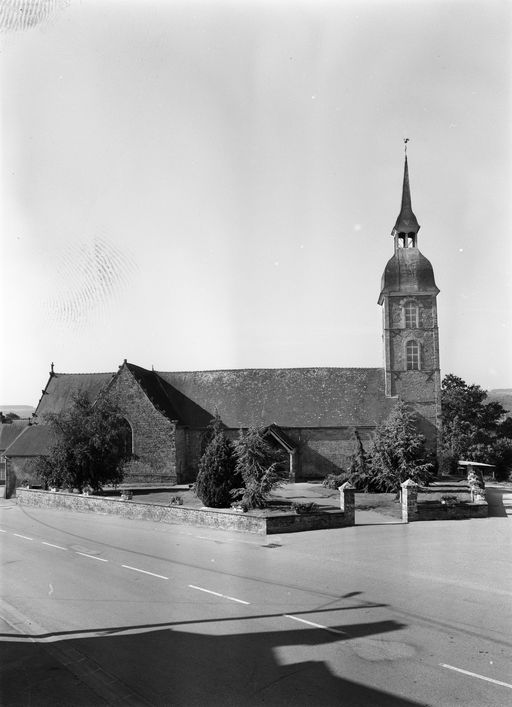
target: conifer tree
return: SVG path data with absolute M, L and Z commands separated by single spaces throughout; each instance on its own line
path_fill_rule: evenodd
M 372 491 L 372 475 L 369 467 L 368 456 L 364 448 L 358 431 L 354 428 L 354 451 L 351 457 L 348 472 L 348 477 L 357 489 L 363 491 Z
M 226 437 L 218 412 L 210 424 L 208 434 L 209 440 L 199 463 L 199 470 L 195 486 L 195 492 L 205 506 L 215 508 L 224 508 L 229 507 L 232 500 L 231 491 L 240 485 L 240 479 L 236 471 L 236 461 L 232 442 Z
M 242 507 L 248 510 L 255 508 L 264 508 L 267 504 L 268 498 L 272 489 L 284 482 L 288 476 L 283 464 L 282 453 L 270 446 L 264 437 L 262 430 L 252 426 L 244 433 L 241 429 L 239 438 L 235 445 L 235 452 L 237 461 L 236 468 L 243 481 L 244 486 L 233 493 L 234 496 L 240 498 Z
M 425 447 L 425 437 L 417 432 L 414 415 L 408 409 L 405 403 L 399 401 L 388 418 L 377 428 L 369 457 L 372 490 L 384 492 L 399 492 L 401 483 L 409 478 L 418 483 L 427 484 L 434 467 L 432 460 Z

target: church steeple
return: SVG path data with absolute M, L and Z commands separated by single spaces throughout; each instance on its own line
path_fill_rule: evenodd
M 417 244 L 417 235 L 420 227 L 412 209 L 407 154 L 405 154 L 401 209 L 392 232 L 394 239 L 394 253 L 386 265 L 382 278 L 379 303 L 383 308 L 383 330 L 385 389 L 387 396 L 399 398 L 408 404 L 416 414 L 419 429 L 425 436 L 431 449 L 435 451 L 440 427 L 440 383 L 439 348 L 436 298 L 439 292 L 436 285 L 432 265 L 420 251 Z
M 420 226 L 412 209 L 408 166 L 407 153 L 407 143 L 408 139 L 405 140 L 405 154 L 401 209 L 392 232 L 395 239 L 395 248 L 400 247 L 417 247 L 417 236 Z

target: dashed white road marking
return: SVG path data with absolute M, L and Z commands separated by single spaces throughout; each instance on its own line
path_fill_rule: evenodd
M 512 689 L 512 684 L 511 684 L 491 678 L 469 671 L 446 664 L 440 664 L 441 667 L 449 669 L 463 674 L 483 680 L 497 685 L 506 687 Z
M 64 550 L 68 549 L 52 543 L 42 541 L 41 540 L 42 544 L 59 549 Z
M 239 603 L 247 605 L 251 603 L 228 595 L 226 595 L 210 590 L 193 585 L 187 585 L 191 588 L 223 598 Z
M 124 568 L 128 569 L 142 573 L 157 577 L 163 579 L 168 580 L 169 578 L 165 576 L 161 575 L 148 571 L 137 568 L 130 566 L 124 565 L 120 565 Z
M 316 628 L 322 629 L 334 634 L 346 636 L 348 635 L 346 632 L 313 622 L 290 615 L 283 614 L 284 617 L 297 621 Z
M 5 533 L 8 531 L 1 529 L 0 528 L 0 532 Z
M 93 559 L 104 562 L 108 562 L 108 560 L 106 559 L 91 555 L 86 553 L 80 552 L 77 551 L 77 554 Z
M 17 533 L 13 533 L 14 536 L 25 539 L 33 541 L 32 540 L 34 539 Z

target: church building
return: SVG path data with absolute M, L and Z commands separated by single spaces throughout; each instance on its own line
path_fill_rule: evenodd
M 195 480 L 206 429 L 213 416 L 218 413 L 230 436 L 249 426 L 263 426 L 273 443 L 286 452 L 291 480 L 319 479 L 344 467 L 353 451 L 354 429 L 367 447 L 375 429 L 390 413 L 399 399 L 405 401 L 416 414 L 418 426 L 432 451 L 436 451 L 440 432 L 440 369 L 436 298 L 439 293 L 431 264 L 419 251 L 418 234 L 420 227 L 412 209 L 407 159 L 405 155 L 401 208 L 392 232 L 393 253 L 384 270 L 378 302 L 382 307 L 384 368 L 303 368 L 165 372 L 145 369 L 125 360 L 117 371 L 108 373 L 63 373 L 52 370 L 31 424 L 24 429 L 3 453 L 17 485 L 27 478 L 30 457 L 48 452 L 50 442 L 44 422 L 46 414 L 58 412 L 69 407 L 76 392 L 85 390 L 92 401 L 102 395 L 114 395 L 126 420 L 126 432 L 132 459 L 126 465 L 125 482 L 156 484 L 186 483 Z

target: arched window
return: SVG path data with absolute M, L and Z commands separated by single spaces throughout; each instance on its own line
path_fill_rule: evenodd
M 117 441 L 116 445 L 117 449 L 116 450 L 118 455 L 124 459 L 129 459 L 133 453 L 133 435 L 131 426 L 129 422 L 123 418 L 119 426 Z
M 409 340 L 406 345 L 406 370 L 420 370 L 420 346 L 418 342 L 414 340 Z
M 407 301 L 404 308 L 405 316 L 405 328 L 418 328 L 418 307 L 416 303 L 412 301 Z

